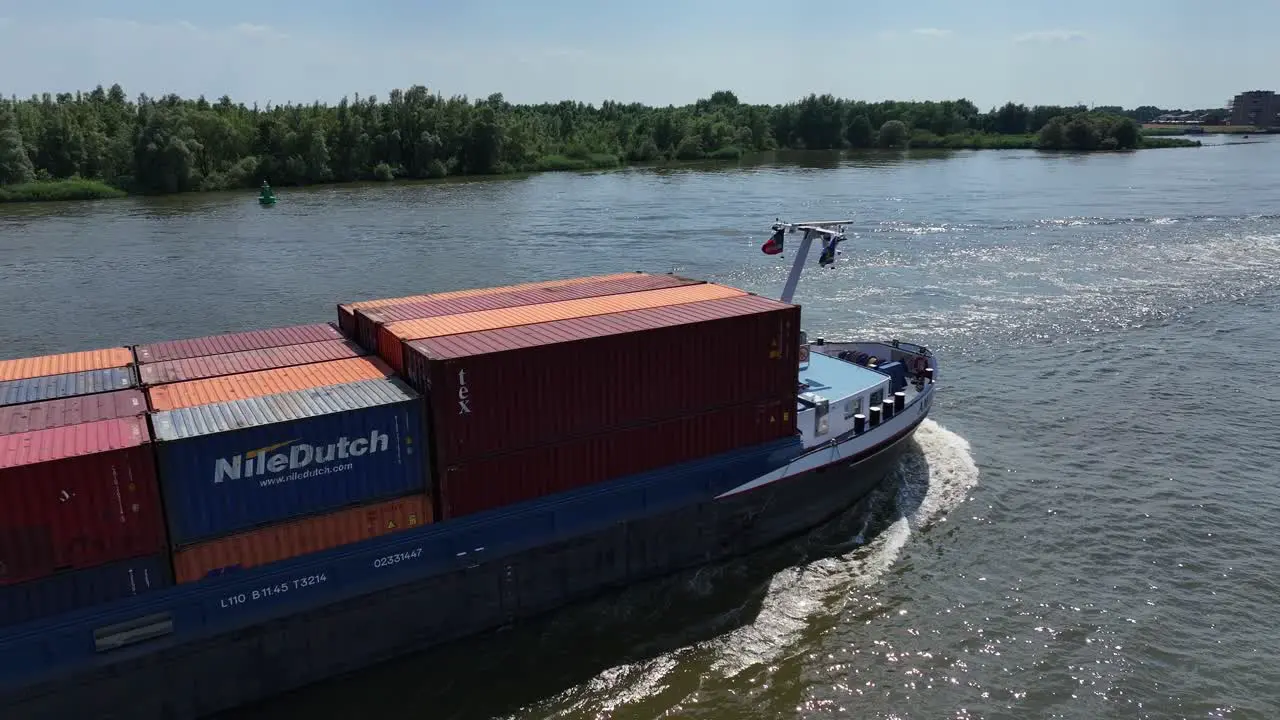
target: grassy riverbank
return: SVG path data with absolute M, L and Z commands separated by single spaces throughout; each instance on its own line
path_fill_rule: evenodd
M 1142 128 L 1142 134 L 1148 136 L 1177 136 L 1191 134 L 1267 134 L 1266 130 L 1252 126 L 1215 125 L 1199 125 L 1195 126 L 1177 125 L 1144 124 Z
M 216 100 L 140 96 L 135 103 L 119 86 L 0 102 L 0 197 L 10 200 L 49 200 L 231 189 L 256 187 L 265 179 L 276 187 L 374 180 L 419 179 L 541 171 L 600 169 L 633 164 L 735 159 L 775 150 L 948 148 L 1101 151 L 1196 145 L 1192 140 L 1144 137 L 1135 121 L 1153 110 L 1007 104 L 984 112 L 965 99 L 934 102 L 868 102 L 813 95 L 785 105 L 749 105 L 726 90 L 681 107 L 653 107 L 609 101 L 597 106 L 572 101 L 515 106 L 496 93 L 482 100 L 443 97 L 420 86 L 392 91 L 385 101 L 358 97 L 332 105 L 245 106 L 225 96 Z
M 918 133 L 911 138 L 910 148 L 963 149 L 1007 149 L 1060 149 L 1090 151 L 1113 151 L 1117 150 L 1173 148 L 1182 147 L 1201 147 L 1201 142 L 1182 138 L 1141 136 L 1135 146 L 1123 148 L 1109 143 L 1104 146 L 1105 135 L 1097 141 L 1097 146 L 1080 148 L 1063 147 L 1047 148 L 1039 134 L 1003 135 L 974 133 L 937 136 L 929 133 Z
M 77 179 L 70 179 L 39 181 L 0 186 L 0 202 L 32 202 L 106 199 L 124 197 L 127 192 L 96 180 Z

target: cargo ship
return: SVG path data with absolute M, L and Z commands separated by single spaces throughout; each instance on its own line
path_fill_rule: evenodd
M 777 223 L 762 252 L 780 255 L 787 235 L 801 235 L 780 301 L 673 274 L 627 273 L 339 304 L 338 321 L 0 362 L 0 716 L 8 718 L 196 718 L 232 709 L 400 655 L 506 626 L 616 587 L 757 550 L 811 529 L 856 504 L 889 474 L 931 408 L 938 371 L 933 351 L 897 340 L 840 343 L 807 338 L 792 298 L 813 242 L 821 242 L 820 265 L 832 264 L 849 221 Z

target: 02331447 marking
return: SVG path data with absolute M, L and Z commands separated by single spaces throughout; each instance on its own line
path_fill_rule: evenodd
M 382 568 L 408 561 L 417 559 L 422 555 L 423 547 L 417 547 L 411 550 L 399 552 L 386 556 L 375 559 L 372 564 L 374 568 Z

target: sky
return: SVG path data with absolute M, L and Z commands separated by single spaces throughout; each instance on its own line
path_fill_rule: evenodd
M 1249 89 L 1280 89 L 1280 1 L 1238 0 L 1215 12 L 1202 0 L 967 0 L 915 0 L 906 3 L 848 0 L 648 0 L 640 2 L 569 0 L 364 0 L 300 0 L 185 2 L 150 0 L 0 0 L 0 95 L 86 90 L 119 82 L 129 95 L 229 96 L 249 104 L 325 101 L 353 95 L 386 97 L 388 90 L 419 84 L 446 96 L 503 94 L 511 103 L 572 100 L 686 104 L 720 89 L 733 90 L 743 102 L 783 104 L 815 92 L 866 100 L 935 100 L 967 98 L 985 109 L 1011 101 L 1030 104 L 1147 105 L 1186 109 L 1224 106 L 1234 94 Z

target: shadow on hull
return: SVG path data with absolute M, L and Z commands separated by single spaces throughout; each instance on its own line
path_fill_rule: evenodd
M 428 707 L 433 720 L 505 717 L 590 681 L 611 668 L 649 661 L 751 625 L 759 618 L 774 575 L 788 568 L 838 556 L 868 542 L 900 518 L 911 516 L 928 492 L 928 472 L 923 450 L 912 438 L 897 456 L 898 472 L 892 472 L 879 489 L 809 533 L 749 554 L 632 586 L 534 619 L 510 629 L 458 641 L 216 716 L 217 720 L 265 720 L 286 714 L 302 717 L 395 717 L 418 714 Z M 910 492 L 900 492 L 906 483 L 913 485 Z

